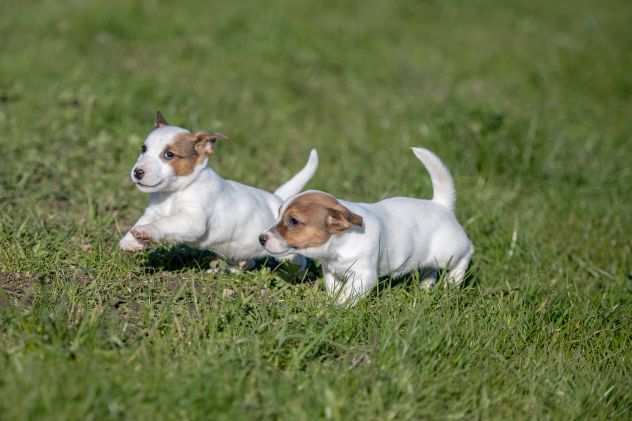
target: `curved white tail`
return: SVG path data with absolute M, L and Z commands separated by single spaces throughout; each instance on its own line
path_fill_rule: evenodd
M 303 169 L 296 174 L 289 180 L 275 190 L 274 194 L 278 196 L 284 201 L 302 191 L 303 188 L 312 177 L 318 168 L 319 161 L 317 151 L 312 148 L 307 163 Z
M 456 194 L 453 179 L 448 169 L 438 157 L 433 153 L 425 148 L 413 147 L 412 149 L 417 158 L 421 161 L 430 175 L 432 181 L 433 191 L 433 201 L 442 205 L 453 211 L 456 198 Z

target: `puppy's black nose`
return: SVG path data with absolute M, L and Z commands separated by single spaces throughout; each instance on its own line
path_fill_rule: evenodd
M 259 237 L 259 241 L 262 246 L 265 246 L 266 243 L 268 238 L 266 234 L 261 234 Z
M 134 178 L 138 179 L 136 180 L 140 180 L 143 178 L 145 171 L 139 168 L 135 168 L 133 172 Z

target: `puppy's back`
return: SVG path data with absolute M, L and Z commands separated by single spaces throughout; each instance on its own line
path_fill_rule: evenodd
M 392 271 L 405 273 L 420 266 L 433 265 L 436 260 L 442 265 L 447 264 L 451 257 L 458 258 L 467 251 L 470 242 L 464 230 L 451 210 L 442 205 L 430 200 L 398 197 L 384 200 L 372 205 L 372 210 L 379 218 L 384 226 L 380 236 L 382 244 L 383 259 L 387 260 Z

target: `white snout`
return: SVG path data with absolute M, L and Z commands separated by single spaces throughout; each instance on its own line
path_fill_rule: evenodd
M 170 176 L 170 167 L 158 159 L 141 156 L 138 160 L 130 172 L 130 177 L 139 190 L 145 192 L 154 192 L 162 190 L 166 186 Z
M 273 228 L 266 231 L 263 235 L 266 239 L 264 246 L 265 250 L 272 255 L 277 256 L 284 256 L 292 253 L 293 249 L 287 243 L 284 238 L 279 235 L 277 230 Z

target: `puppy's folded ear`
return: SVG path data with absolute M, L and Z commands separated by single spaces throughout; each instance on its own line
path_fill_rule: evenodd
M 351 212 L 349 212 L 350 216 L 349 220 L 353 226 L 354 225 L 361 227 L 363 224 L 363 219 L 361 216 Z
M 363 222 L 363 218 L 347 209 L 347 208 L 339 204 L 339 207 L 328 209 L 329 214 L 327 217 L 326 222 L 327 230 L 332 234 L 339 234 L 349 229 L 353 226 L 362 226 Z
M 165 118 L 160 111 L 157 111 L 155 119 L 154 127 L 157 128 L 159 128 L 164 127 L 169 125 Z
M 214 151 L 214 146 L 217 140 L 224 140 L 228 139 L 225 135 L 221 133 L 216 133 L 198 132 L 194 134 L 195 138 L 195 149 L 198 154 L 202 154 L 211 155 Z

